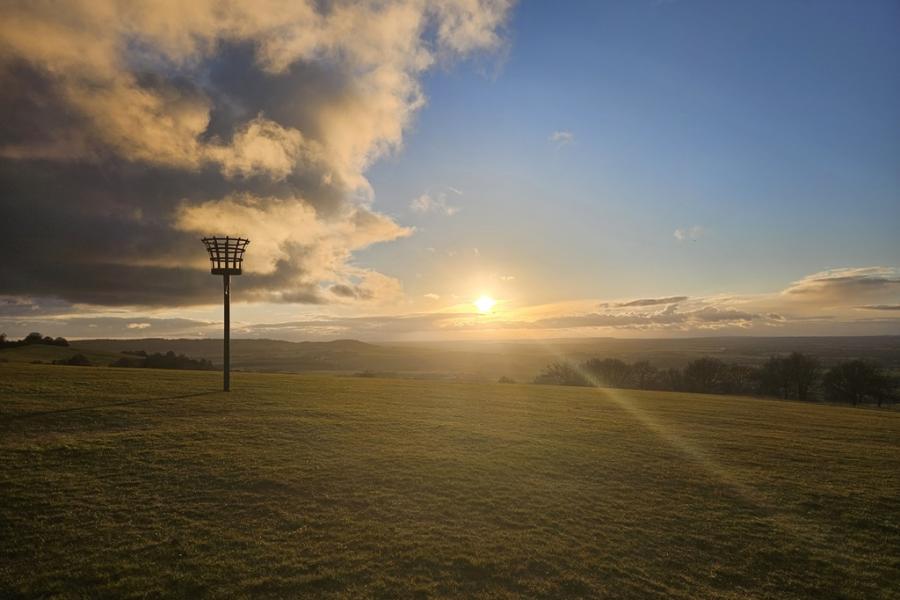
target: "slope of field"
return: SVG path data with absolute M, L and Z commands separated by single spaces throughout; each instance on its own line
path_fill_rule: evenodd
M 230 395 L 216 392 L 221 380 L 213 373 L 0 364 L 0 597 L 182 596 L 356 597 L 895 598 L 900 571 L 900 413 L 723 397 L 592 389 L 238 373 Z

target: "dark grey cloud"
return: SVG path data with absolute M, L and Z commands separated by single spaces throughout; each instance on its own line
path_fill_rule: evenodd
M 15 296 L 0 296 L 0 318 L 21 317 L 33 317 L 66 314 L 70 313 L 73 309 L 72 304 L 55 298 L 18 297 Z
M 108 0 L 70 0 L 63 11 L 51 3 L 17 3 L 4 7 L 7 27 L 0 27 L 0 219 L 6 226 L 0 244 L 2 294 L 44 296 L 77 303 L 156 306 L 214 303 L 220 293 L 204 268 L 204 251 L 198 237 L 217 233 L 257 237 L 247 254 L 246 275 L 240 281 L 246 299 L 318 303 L 334 298 L 319 282 L 326 281 L 356 290 L 342 299 L 367 300 L 375 293 L 358 283 L 360 270 L 349 263 L 355 250 L 406 235 L 410 232 L 357 200 L 372 196 L 363 173 L 374 160 L 398 147 L 414 113 L 423 104 L 418 79 L 437 55 L 460 55 L 495 47 L 509 6 L 508 1 L 423 3 L 410 12 L 388 1 L 341 3 L 295 0 L 238 1 L 216 6 L 201 3 L 186 12 L 175 5 L 122 4 Z M 280 221 L 289 221 L 281 231 L 271 232 Z M 268 246 L 259 236 L 276 236 Z
M 0 276 L 5 294 L 56 295 L 69 301 L 108 305 L 151 305 L 194 304 L 216 301 L 217 291 L 207 272 L 195 268 L 206 256 L 197 232 L 185 232 L 173 227 L 175 208 L 243 192 L 262 197 L 302 198 L 323 215 L 333 215 L 345 201 L 347 187 L 340 180 L 322 181 L 322 173 L 298 168 L 281 181 L 265 177 L 229 178 L 212 166 L 195 169 L 134 163 L 96 149 L 80 159 L 53 160 L 0 158 L 0 214 L 9 225 L 0 239 L 0 255 L 12 258 L 0 262 Z M 37 114 L 28 113 L 33 105 L 19 101 L 7 122 L 24 122 L 30 125 L 0 129 L 0 146 L 14 144 L 31 133 L 40 140 L 46 127 L 56 126 L 54 120 L 44 121 L 46 107 L 60 111 L 49 87 L 27 88 L 39 77 L 20 68 L 0 79 L 0 98 L 18 93 L 39 98 L 33 102 Z M 314 282 L 304 278 L 308 268 L 303 253 L 289 253 L 272 274 L 254 275 L 252 246 L 248 254 L 249 277 L 244 278 L 244 288 L 262 291 L 277 290 L 291 301 L 322 301 Z M 209 233 L 246 233 L 242 231 L 220 232 L 212 222 Z
M 868 305 L 860 306 L 859 308 L 868 310 L 891 311 L 900 311 L 900 304 L 881 304 L 877 305 Z
M 329 289 L 333 295 L 343 298 L 360 298 L 367 299 L 373 297 L 373 292 L 370 290 L 356 286 L 341 284 L 334 284 Z

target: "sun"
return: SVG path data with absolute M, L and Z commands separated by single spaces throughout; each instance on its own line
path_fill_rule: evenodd
M 486 295 L 482 295 L 473 303 L 480 313 L 489 313 L 496 303 L 494 299 Z

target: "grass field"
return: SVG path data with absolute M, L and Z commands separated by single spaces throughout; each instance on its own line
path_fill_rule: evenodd
M 900 413 L 717 396 L 533 386 L 237 373 L 230 396 L 216 391 L 221 381 L 216 373 L 61 367 L 7 363 L 0 368 L 0 597 L 345 596 L 349 597 L 896 598 L 900 589 Z

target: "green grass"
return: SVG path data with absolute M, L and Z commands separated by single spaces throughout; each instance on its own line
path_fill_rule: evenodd
M 715 396 L 535 386 L 235 373 L 231 395 L 215 392 L 221 381 L 215 373 L 15 365 L 0 363 L 0 597 L 344 596 L 349 597 L 896 598 L 900 576 L 900 413 Z

